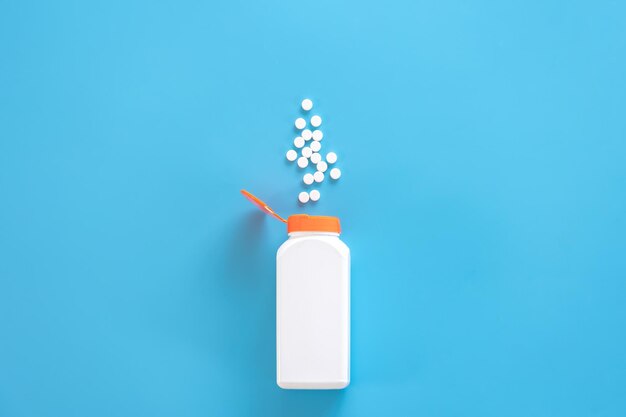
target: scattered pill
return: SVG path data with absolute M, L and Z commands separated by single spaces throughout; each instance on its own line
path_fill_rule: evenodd
M 321 141 L 323 138 L 323 132 L 320 130 L 315 130 L 312 132 L 312 136 L 313 140 L 317 141 Z
M 298 158 L 297 163 L 300 168 L 306 168 L 308 165 L 308 160 L 306 157 L 302 156 L 303 157 Z
M 288 152 L 287 150 L 286 156 L 287 160 L 292 162 L 296 160 L 297 158 L 297 152 L 294 150 L 289 150 Z
M 301 148 L 304 146 L 305 142 L 305 140 L 301 137 L 299 136 L 295 138 L 293 143 L 296 148 Z
M 304 129 L 305 125 L 306 127 L 306 122 L 304 118 L 297 118 L 295 121 L 295 127 L 300 130 Z
M 319 127 L 322 123 L 322 118 L 318 115 L 314 115 L 310 120 L 312 126 L 315 127 Z M 300 129 L 302 129 L 301 127 Z
M 302 136 L 304 140 L 308 141 L 312 139 L 313 135 L 313 133 L 308 129 L 304 129 L 301 136 Z
M 313 175 L 315 182 L 321 183 L 324 179 L 324 173 L 320 171 L 316 171 Z
M 322 130 L 317 128 L 322 125 L 322 117 L 316 114 L 307 121 L 304 117 L 298 117 L 294 123 L 296 128 L 301 131 L 299 136 L 294 139 L 293 143 L 296 149 L 291 149 L 286 152 L 286 159 L 291 162 L 296 161 L 298 166 L 303 169 L 309 166 L 309 162 L 313 164 L 316 169 L 315 173 L 307 173 L 303 175 L 302 179 L 305 185 L 310 185 L 323 182 L 325 178 L 325 174 L 329 169 L 329 164 L 335 164 L 338 158 L 336 152 L 327 152 L 325 159 L 320 152 L 322 147 L 321 144 L 324 134 Z M 309 192 L 303 191 L 298 194 L 298 199 L 300 203 L 305 204 L 310 201 L 316 202 L 320 199 L 321 195 L 319 190 L 312 190 Z M 301 107 L 304 112 L 309 112 L 313 107 L 313 100 L 306 98 L 301 101 Z M 338 168 L 332 168 L 328 174 L 332 180 L 338 180 L 341 176 L 341 170 Z M 310 123 L 311 128 L 307 128 L 307 123 Z
M 321 160 L 321 156 L 320 154 L 315 152 L 311 155 L 310 159 L 313 164 L 316 164 L 320 162 Z M 295 154 L 295 151 L 294 152 Z
M 305 191 L 299 193 L 298 198 L 299 201 L 304 204 L 308 202 L 310 197 L 308 193 Z

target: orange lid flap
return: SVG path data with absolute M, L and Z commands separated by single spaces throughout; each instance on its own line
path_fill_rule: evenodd
M 252 194 L 247 191 L 242 189 L 241 192 L 246 198 L 264 212 L 283 222 L 283 223 L 287 223 L 287 221 L 276 213 L 268 205 L 258 198 Z

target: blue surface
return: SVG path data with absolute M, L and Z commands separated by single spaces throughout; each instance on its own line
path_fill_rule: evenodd
M 384 2 L 225 2 L 163 1 L 51 2 L 5 1 L 0 4 L 0 416 L 439 416 L 617 416 L 626 414 L 626 104 L 626 6 L 623 2 L 537 1 L 458 1 Z M 285 216 L 302 210 L 296 203 L 301 174 L 283 159 L 294 135 L 293 124 L 303 97 L 311 97 L 324 120 L 324 149 L 338 152 L 344 175 L 337 184 L 322 183 L 322 199 L 307 212 L 340 215 L 353 258 L 352 385 L 343 392 L 284 392 L 275 385 L 274 256 L 286 233 L 279 223 L 256 212 L 238 193 L 240 187 L 253 191 Z

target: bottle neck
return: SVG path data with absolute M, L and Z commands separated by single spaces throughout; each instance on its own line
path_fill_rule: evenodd
M 335 237 L 339 237 L 339 233 L 330 232 L 314 231 L 300 231 L 296 232 L 292 232 L 288 233 L 289 238 L 307 237 L 312 236 L 320 236 Z

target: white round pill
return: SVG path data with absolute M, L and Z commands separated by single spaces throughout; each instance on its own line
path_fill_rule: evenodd
M 313 141 L 312 143 L 311 141 L 310 147 L 313 151 L 314 152 L 319 152 L 321 148 L 321 144 L 318 142 Z
M 304 118 L 297 118 L 295 121 L 295 127 L 300 130 L 304 129 L 305 125 L 306 127 L 306 122 Z
M 309 198 L 309 194 L 305 191 L 299 193 L 298 198 L 299 201 L 304 204 L 308 202 L 310 197 Z
M 314 177 L 312 174 L 308 173 L 303 176 L 303 182 L 307 185 L 311 185 L 314 181 Z
M 305 140 L 301 137 L 299 136 L 295 138 L 293 143 L 296 148 L 301 148 L 304 146 L 305 142 Z
M 313 152 L 311 148 L 307 146 L 303 148 L 302 149 L 302 156 L 307 157 L 305 158 L 310 158 Z
M 330 177 L 334 180 L 336 180 L 340 178 L 341 177 L 341 173 L 340 169 L 336 168 L 332 168 L 330 172 Z
M 312 109 L 313 105 L 313 104 L 312 100 L 308 99 L 304 99 L 303 101 L 302 99 L 301 105 L 303 110 L 308 111 Z
M 332 152 L 328 152 L 326 156 L 326 160 L 329 164 L 333 164 L 337 161 L 337 157 L 336 153 Z
M 321 141 L 323 138 L 323 132 L 320 130 L 314 130 L 312 133 L 313 140 L 317 141 Z
M 309 141 L 313 136 L 312 131 L 308 129 L 304 129 L 302 132 L 301 136 L 302 136 L 304 140 Z
M 316 202 L 314 201 L 318 201 L 320 198 L 320 192 L 317 190 L 313 190 L 309 193 L 310 195 L 310 200 Z
M 322 161 L 316 164 L 316 166 L 317 170 L 321 172 L 325 172 L 326 171 L 328 167 L 326 162 Z
M 292 162 L 296 160 L 297 158 L 297 152 L 294 150 L 289 150 L 288 152 L 287 150 L 286 156 L 287 160 Z
M 322 118 L 318 115 L 314 115 L 310 120 L 312 126 L 315 127 L 319 127 L 322 123 Z
M 313 153 L 310 158 L 311 162 L 314 164 L 316 164 L 320 162 L 321 160 L 321 155 L 318 153 Z M 294 152 L 295 154 L 295 151 Z
M 316 182 L 321 183 L 324 179 L 324 173 L 319 171 L 316 171 L 313 175 L 315 183 Z
M 297 163 L 300 168 L 306 168 L 308 165 L 308 160 L 306 157 L 302 156 L 303 157 L 298 158 Z

